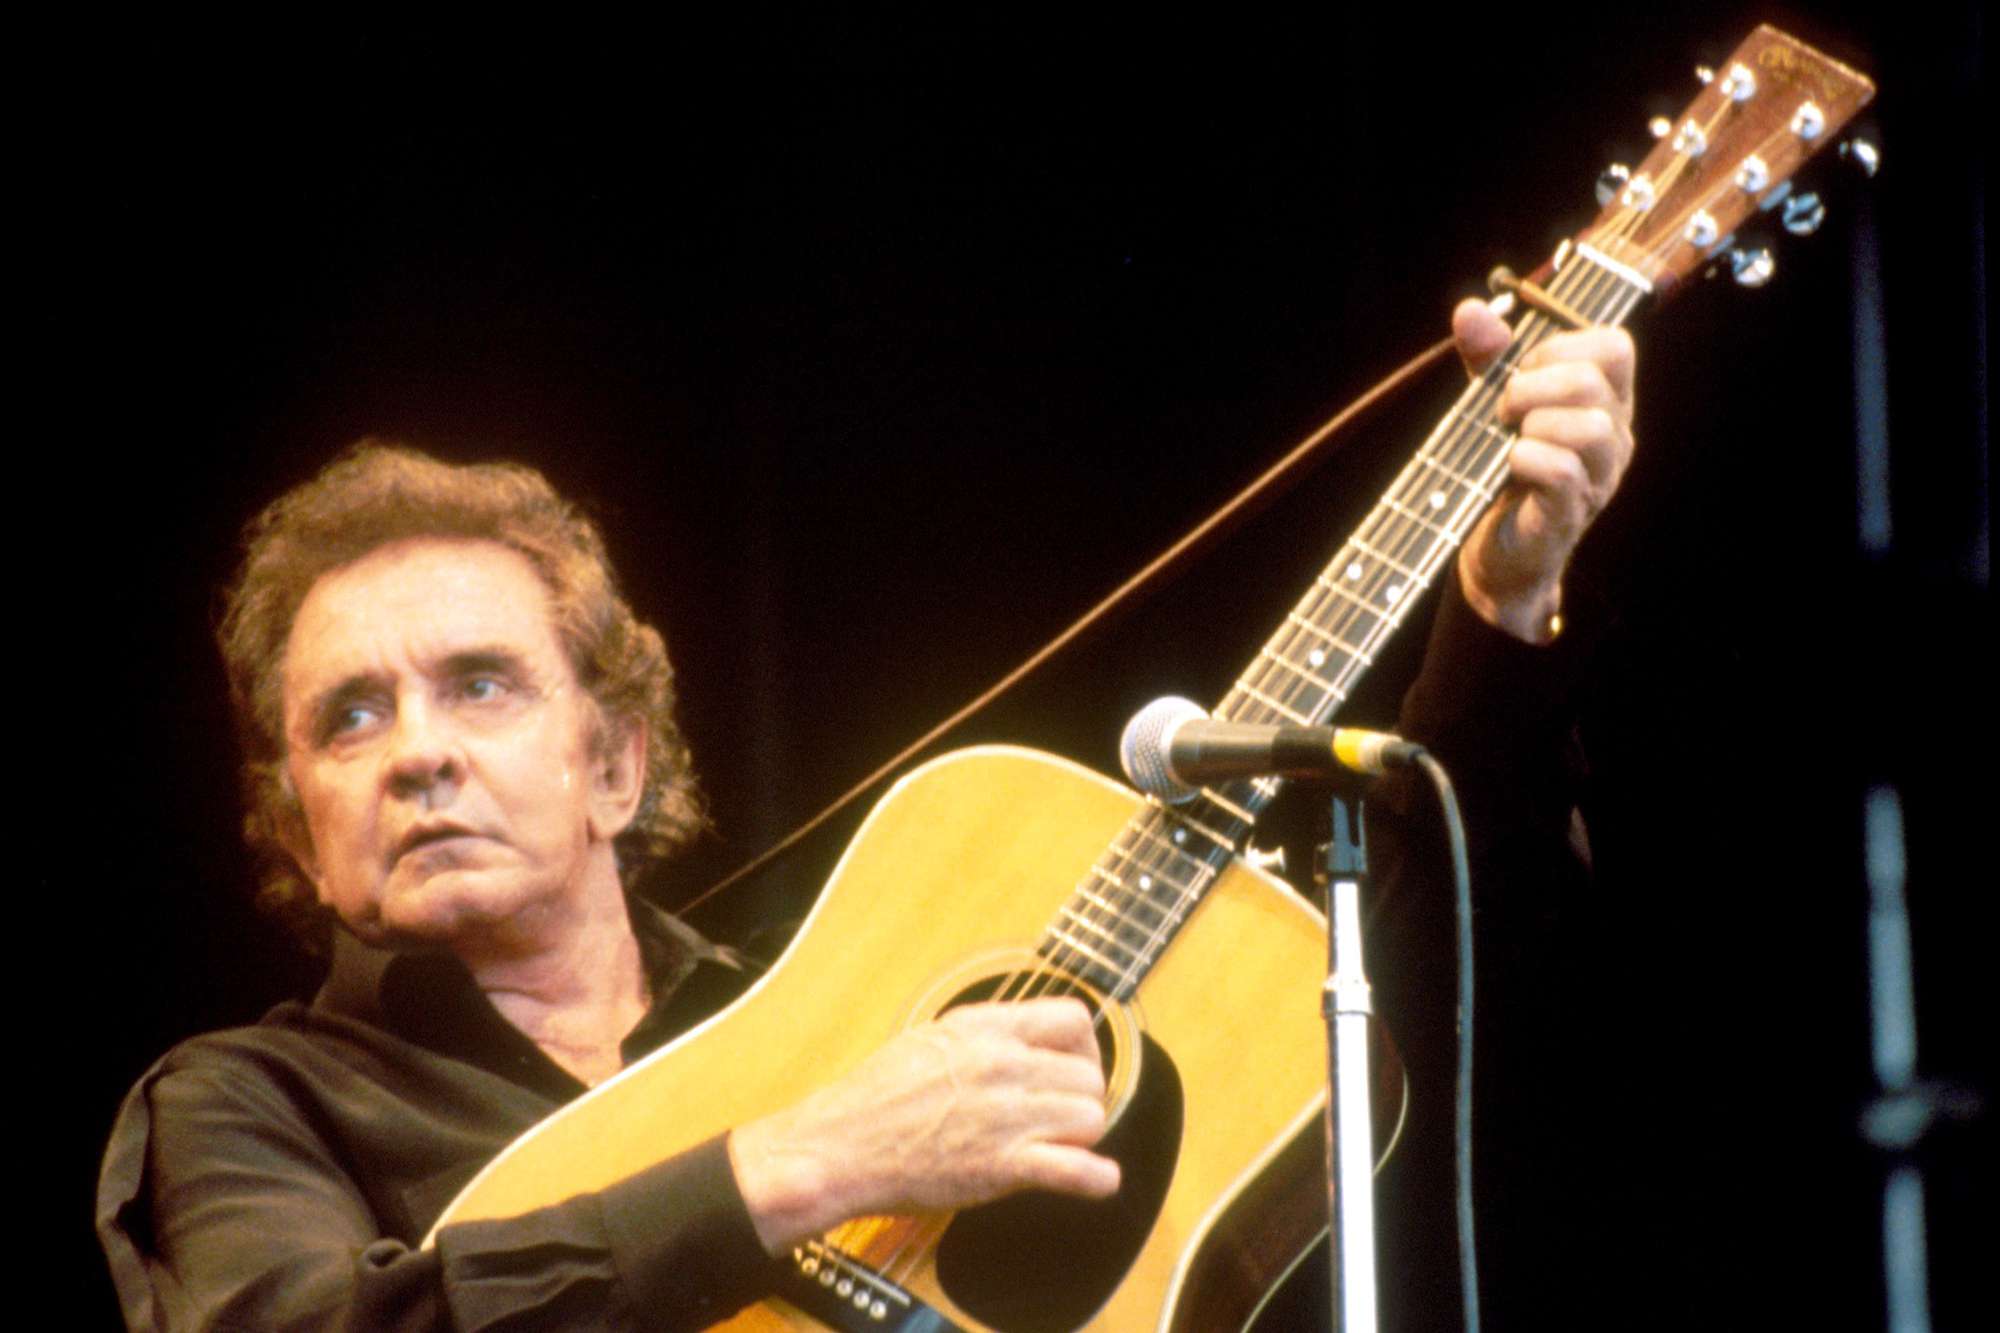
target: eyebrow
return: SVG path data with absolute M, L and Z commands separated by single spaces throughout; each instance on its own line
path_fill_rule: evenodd
M 448 654 L 444 659 L 437 674 L 447 678 L 453 678 L 477 674 L 500 674 L 509 675 L 526 682 L 534 683 L 535 675 L 526 659 L 514 650 L 496 646 L 480 646 Z
M 525 658 L 512 649 L 496 645 L 480 645 L 450 653 L 427 674 L 438 678 L 453 679 L 480 674 L 507 675 L 532 687 L 540 684 Z M 321 736 L 330 717 L 351 702 L 381 687 L 384 679 L 380 673 L 359 672 L 342 679 L 317 694 L 308 702 L 305 714 L 311 736 Z

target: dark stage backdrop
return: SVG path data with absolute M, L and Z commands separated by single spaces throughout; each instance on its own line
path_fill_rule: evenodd
M 718 832 L 656 890 L 673 905 L 792 825 L 1047 637 L 1355 392 L 1443 330 L 1448 308 L 1499 261 L 1526 271 L 1589 216 L 1599 168 L 1643 153 L 1647 116 L 1676 108 L 1756 16 L 1712 4 L 1700 16 L 1350 17 L 1207 31 L 837 28 L 801 32 L 413 31 L 365 26 L 137 34 L 62 98 L 49 190 L 65 313 L 50 326 L 82 371 L 51 434 L 57 514 L 76 525 L 39 557 L 62 645 L 29 709 L 54 758 L 32 889 L 67 960 L 34 1021 L 57 1038 L 52 1234 L 81 1322 L 114 1318 L 86 1222 L 95 1157 L 121 1092 L 167 1044 L 311 989 L 314 968 L 249 911 L 222 686 L 207 632 L 243 519 L 361 434 L 534 463 L 600 514 L 633 599 L 666 629 Z M 1987 941 L 1970 927 L 1991 866 L 1974 856 L 1973 799 L 1936 775 L 1954 740 L 1988 738 L 1983 180 L 1969 136 L 1983 101 L 1980 20 L 1969 3 L 1920 20 L 1896 6 L 1787 17 L 1795 29 L 1879 74 L 1883 177 L 1812 241 L 1788 243 L 1765 293 L 1708 283 L 1641 321 L 1640 450 L 1627 488 L 1578 563 L 1620 612 L 1585 703 L 1602 892 L 1580 933 L 1600 985 L 1574 1080 L 1598 1127 L 1605 1273 L 1632 1301 L 1604 1322 L 1752 1326 L 1779 1311 L 1850 1327 L 1876 1323 L 1875 1169 L 1853 1128 L 1869 1087 L 1859 809 L 1872 779 L 1907 788 L 1925 1067 L 1990 1087 Z M 1443 375 L 1188 572 L 957 737 L 1021 741 L 1111 769 L 1121 720 L 1158 693 L 1215 697 L 1452 391 Z M 1885 346 L 1898 553 L 1872 565 L 1855 558 L 1856 368 Z M 726 937 L 803 914 L 847 828 L 694 919 Z M 1971 1154 L 1948 1143 L 1932 1166 L 1941 1300 L 1970 1285 Z M 1345 716 L 1384 723 L 1411 663 L 1405 653 Z M 1856 293 L 1880 292 L 1857 342 Z

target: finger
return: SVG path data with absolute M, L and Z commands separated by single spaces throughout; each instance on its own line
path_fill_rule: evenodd
M 1575 451 L 1523 437 L 1516 442 L 1510 456 L 1509 482 L 1535 492 L 1549 512 L 1567 531 L 1580 529 L 1592 507 L 1590 477 L 1582 460 Z
M 1004 1031 L 1033 1046 L 1087 1056 L 1094 1061 L 1098 1055 L 1094 1021 L 1088 1007 L 1076 997 L 1049 996 L 1021 1002 L 979 1006 L 992 1011 L 988 1017 L 996 1030 Z
M 1614 396 L 1621 401 L 1630 401 L 1635 377 L 1635 349 L 1629 334 L 1623 328 L 1593 327 L 1553 335 L 1526 353 L 1521 360 L 1522 370 L 1530 370 L 1565 362 L 1585 362 L 1596 366 L 1603 375 Z
M 1122 1175 L 1116 1161 L 1075 1145 L 1039 1142 L 1023 1145 L 1016 1156 L 1014 1167 L 1022 1185 L 1088 1198 L 1106 1198 L 1116 1193 Z
M 1015 1057 L 1005 1062 L 1005 1066 L 994 1070 L 997 1078 L 1023 1087 L 1089 1098 L 1101 1104 L 1106 1088 L 1104 1073 L 1095 1048 L 1087 1055 L 1064 1051 L 1017 1047 Z
M 1452 318 L 1452 330 L 1462 359 L 1469 373 L 1475 376 L 1485 370 L 1512 341 L 1512 332 L 1505 323 L 1485 302 L 1469 297 L 1455 308 Z
M 1510 377 L 1501 398 L 1499 414 L 1503 421 L 1516 424 L 1528 413 L 1538 408 L 1558 406 L 1579 407 L 1598 407 L 1621 414 L 1629 410 L 1627 404 L 1618 398 L 1612 385 L 1598 365 L 1588 361 L 1564 361 L 1531 369 L 1520 370 Z
M 1615 422 L 1605 409 L 1597 407 L 1542 407 L 1529 412 L 1520 422 L 1519 433 L 1522 439 L 1557 446 L 1575 453 L 1583 463 L 1591 485 L 1606 490 L 1614 484 L 1621 469 L 1619 438 Z

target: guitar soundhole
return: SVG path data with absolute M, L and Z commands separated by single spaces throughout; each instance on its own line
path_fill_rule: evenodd
M 1035 969 L 986 977 L 958 992 L 943 1006 L 945 1011 L 966 1005 L 993 1000 L 998 995 L 1009 1001 L 1056 996 L 1074 997 L 1082 1001 L 1096 1020 L 1103 1017 L 1102 1001 L 1098 994 L 1066 975 L 1054 971 Z M 1101 1064 L 1107 1080 L 1111 1080 L 1116 1060 L 1116 1048 L 1110 1023 L 1099 1022 L 1097 1030 Z
M 1002 1333 L 1065 1333 L 1082 1325 L 1112 1295 L 1137 1256 L 1160 1211 L 1178 1159 L 1183 1129 L 1183 1091 L 1178 1073 L 1164 1049 L 1141 1032 L 1138 1081 L 1125 1108 L 1096 1149 L 1121 1163 L 1120 1193 L 1106 1201 L 1088 1201 L 1042 1192 L 1024 1193 L 958 1213 L 939 1242 L 935 1267 L 942 1287 L 963 1311 Z M 954 999 L 954 1004 L 990 998 L 998 982 L 976 984 Z M 1074 993 L 1096 1008 L 1090 993 L 1057 981 L 1042 993 Z M 1106 1028 L 1100 1028 L 1100 1044 L 1108 1072 L 1114 1052 Z

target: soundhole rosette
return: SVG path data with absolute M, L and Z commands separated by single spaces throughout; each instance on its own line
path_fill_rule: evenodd
M 1143 1024 L 1136 1005 L 1117 1000 L 1073 974 L 1051 965 L 1049 961 L 1025 949 L 1008 949 L 971 957 L 941 976 L 920 995 L 905 1018 L 905 1027 L 915 1027 L 964 1005 L 992 1001 L 1008 1002 L 1054 995 L 1080 998 L 1093 1015 L 1106 1084 L 1107 1127 L 1114 1125 L 1130 1103 L 1141 1074 Z

